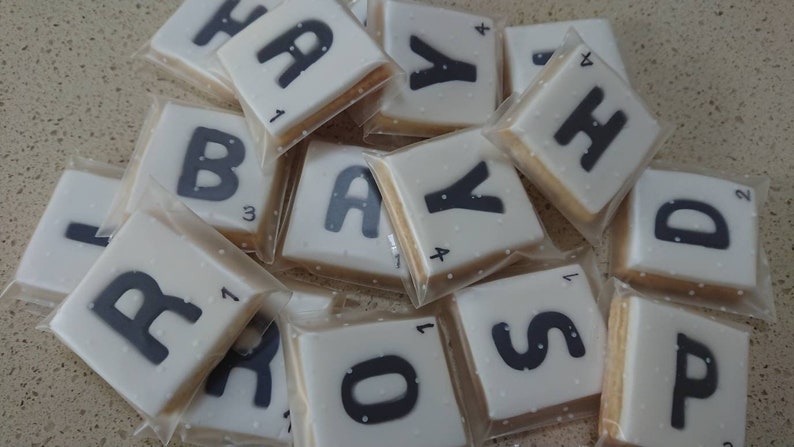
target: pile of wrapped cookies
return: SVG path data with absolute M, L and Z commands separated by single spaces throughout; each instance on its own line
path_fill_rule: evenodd
M 598 19 L 507 27 L 503 19 L 406 0 L 185 0 L 137 55 L 222 100 L 240 105 L 229 110 L 155 97 L 126 170 L 75 157 L 65 169 L 5 295 L 49 314 L 41 325 L 78 356 L 142 415 L 139 435 L 204 445 L 456 447 L 482 445 L 494 438 L 597 415 L 599 445 L 741 447 L 744 443 L 750 329 L 722 316 L 728 313 L 775 320 L 769 265 L 759 239 L 758 220 L 770 182 L 764 177 L 716 172 L 706 166 L 674 165 L 653 160 L 673 127 L 658 120 L 629 82 L 609 21 Z M 560 251 L 549 237 L 530 200 L 525 184 L 537 189 L 591 244 L 569 251 Z M 356 145 L 317 138 L 314 131 L 344 111 L 363 129 L 364 139 Z M 348 291 L 326 287 L 328 277 L 372 296 L 408 296 L 391 311 L 369 311 Z M 609 243 L 609 272 L 600 272 L 591 246 Z

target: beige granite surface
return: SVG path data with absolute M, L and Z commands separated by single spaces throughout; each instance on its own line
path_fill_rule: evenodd
M 760 218 L 762 235 L 771 261 L 779 322 L 771 324 L 753 320 L 747 420 L 747 446 L 794 446 L 794 277 L 794 226 L 792 209 L 794 157 L 791 147 L 794 105 L 794 2 L 787 0 L 680 1 L 670 0 L 464 0 L 435 2 L 505 15 L 511 25 L 597 16 L 611 18 L 633 83 L 655 112 L 678 127 L 657 158 L 702 165 L 738 173 L 766 174 L 773 180 L 768 203 Z M 28 240 L 68 157 L 76 153 L 122 166 L 128 159 L 149 103 L 148 93 L 208 101 L 212 100 L 143 62 L 130 57 L 177 6 L 179 1 L 1 0 L 0 11 L 0 285 L 10 280 Z M 132 437 L 138 418 L 130 407 L 51 335 L 33 329 L 40 317 L 6 307 L 0 310 L 0 446 L 116 446 L 155 445 Z M 594 445 L 596 435 L 594 417 L 498 441 L 499 446 Z M 582 240 L 545 201 L 535 198 L 545 224 L 558 244 L 570 248 Z M 326 135 L 358 135 L 353 125 L 343 117 L 321 131 Z

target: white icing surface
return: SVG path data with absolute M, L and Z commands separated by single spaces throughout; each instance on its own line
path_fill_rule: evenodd
M 175 195 L 208 224 L 219 229 L 237 231 L 253 234 L 257 233 L 263 217 L 270 212 L 268 200 L 274 184 L 275 164 L 262 169 L 256 153 L 257 149 L 250 135 L 244 118 L 235 114 L 167 102 L 163 107 L 158 120 L 153 126 L 143 149 L 135 154 L 137 165 L 131 164 L 123 181 L 123 189 L 127 190 L 125 213 L 135 211 L 151 177 Z M 227 133 L 245 146 L 244 160 L 232 170 L 238 181 L 237 189 L 231 197 L 218 201 L 179 195 L 177 187 L 192 136 L 199 126 Z M 210 187 L 218 184 L 222 181 L 216 173 L 202 169 L 197 176 L 198 187 Z M 229 157 L 229 151 L 219 144 L 210 141 L 203 152 L 207 159 Z M 254 208 L 251 214 L 249 206 Z
M 497 27 L 492 18 L 403 0 L 386 0 L 382 2 L 384 30 L 377 30 L 385 50 L 410 77 L 416 72 L 434 67 L 434 63 L 421 56 L 411 48 L 411 37 L 416 36 L 434 49 L 450 59 L 476 66 L 476 82 L 458 80 L 436 83 L 413 91 L 409 82 L 388 87 L 392 92 L 385 95 L 395 97 L 380 110 L 384 116 L 398 120 L 418 121 L 425 124 L 456 125 L 462 127 L 482 124 L 495 109 L 499 100 L 498 90 L 500 86 L 497 67 Z M 475 28 L 484 24 L 483 35 Z M 399 93 L 393 90 L 399 88 Z
M 346 7 L 334 0 L 288 0 L 237 35 L 219 50 L 217 54 L 230 76 L 241 102 L 254 120 L 263 126 L 271 136 L 278 137 L 333 101 L 376 68 L 388 62 L 388 58 L 369 36 Z M 332 29 L 333 42 L 318 59 L 284 89 L 276 80 L 296 61 L 289 53 L 285 52 L 263 63 L 258 62 L 257 53 L 271 42 L 303 22 L 311 19 L 321 20 Z M 319 43 L 317 37 L 310 31 L 297 38 L 297 50 L 309 54 Z M 284 110 L 283 115 L 270 122 L 277 114 L 276 110 Z M 340 110 L 328 116 L 330 120 Z
M 606 338 L 606 328 L 583 270 L 578 264 L 502 279 L 463 289 L 454 295 L 454 304 L 473 358 L 477 378 L 483 386 L 488 409 L 488 415 L 491 420 L 505 419 L 542 410 L 547 407 L 600 393 L 603 370 Z M 570 354 L 561 329 L 549 330 L 545 358 L 535 369 L 515 370 L 503 361 L 496 347 L 492 334 L 492 328 L 499 323 L 508 323 L 512 344 L 516 352 L 525 353 L 529 348 L 527 330 L 534 317 L 541 312 L 560 312 L 572 321 L 576 330 L 571 330 L 582 343 L 585 350 L 584 355 L 576 358 Z
M 460 268 L 469 264 L 490 265 L 489 256 L 502 254 L 507 255 L 526 245 L 542 242 L 544 235 L 543 230 L 518 176 L 513 166 L 502 153 L 481 135 L 479 127 L 422 142 L 407 150 L 392 153 L 383 158 L 397 189 L 401 206 L 393 211 L 408 216 L 409 231 L 400 235 L 401 246 L 413 245 L 421 254 L 422 266 L 411 266 L 412 274 L 416 275 L 418 269 L 430 275 L 443 275 L 452 279 Z M 430 213 L 425 196 L 448 188 L 472 171 L 483 161 L 486 165 L 489 176 L 471 192 L 475 195 L 498 197 L 502 201 L 504 213 L 455 208 Z M 436 247 L 451 251 L 442 258 L 429 258 L 437 254 Z
M 365 148 L 348 145 L 343 145 L 314 140 L 309 145 L 284 241 L 282 256 L 306 264 L 313 269 L 313 263 L 331 264 L 343 269 L 365 274 L 399 278 L 401 272 L 408 273 L 403 269 L 397 269 L 388 239 L 393 230 L 384 206 L 380 207 L 376 238 L 364 236 L 364 211 L 371 213 L 369 209 L 350 208 L 340 229 L 333 231 L 326 229 L 326 220 L 333 198 L 335 182 L 345 170 L 351 167 L 369 168 L 361 155 Z M 366 201 L 370 193 L 369 185 L 366 179 L 360 177 L 351 182 L 337 198 Z
M 638 180 L 628 202 L 629 210 L 629 231 L 627 235 L 627 267 L 633 270 L 661 275 L 667 277 L 741 289 L 753 289 L 756 285 L 756 273 L 758 238 L 758 223 L 755 192 L 750 187 L 727 180 L 697 174 L 648 168 Z M 705 203 L 715 208 L 725 219 L 730 241 L 727 249 L 721 249 L 657 239 L 655 235 L 656 217 L 660 207 L 673 200 L 692 200 Z M 715 221 L 701 212 L 682 209 L 669 216 L 668 225 L 673 228 L 708 233 L 715 232 Z M 736 194 L 736 190 L 749 192 L 749 200 Z
M 527 148 L 587 211 L 594 214 L 602 210 L 619 191 L 633 172 L 637 170 L 652 149 L 661 129 L 660 125 L 645 107 L 635 92 L 586 45 L 582 44 L 570 50 L 560 62 L 559 70 L 549 78 L 544 80 L 545 84 L 532 95 L 522 97 L 510 127 Z M 620 109 L 627 117 L 626 123 L 589 172 L 585 171 L 580 161 L 591 142 L 586 134 L 579 132 L 568 145 L 562 146 L 554 138 L 555 133 L 595 86 L 601 88 L 604 93 L 603 101 L 593 110 L 593 116 L 603 125 Z M 592 65 L 582 67 L 583 54 L 588 54 Z
M 368 0 L 350 0 L 348 5 L 351 11 L 362 24 L 366 23 L 368 11 Z
M 427 447 L 449 447 L 469 445 L 449 375 L 436 320 L 430 317 L 412 319 L 384 321 L 358 324 L 315 332 L 302 333 L 296 338 L 297 353 L 303 369 L 296 372 L 296 379 L 305 391 L 305 396 L 293 396 L 294 399 L 306 399 L 308 415 L 301 426 L 294 426 L 295 445 L 312 445 L 316 447 L 339 447 L 362 446 L 402 447 L 410 445 L 419 445 Z M 399 419 L 373 424 L 363 424 L 352 419 L 345 411 L 341 399 L 342 382 L 349 369 L 362 362 L 385 355 L 399 355 L 412 365 L 416 372 L 418 383 L 418 398 L 411 412 Z M 388 401 L 391 396 L 399 396 L 406 391 L 405 380 L 399 376 L 388 374 L 367 379 L 354 388 L 354 396 L 359 402 L 370 404 Z M 416 326 L 436 324 L 420 333 Z
M 222 249 L 215 252 L 203 251 L 189 235 L 178 234 L 159 219 L 144 212 L 135 212 L 120 230 L 85 277 L 64 302 L 52 319 L 50 327 L 59 338 L 128 401 L 144 414 L 153 417 L 163 412 L 175 395 L 179 395 L 185 385 L 209 372 L 208 368 L 219 355 L 229 348 L 237 333 L 263 303 L 254 297 L 275 287 L 277 283 L 263 271 L 257 276 L 241 276 L 237 271 L 253 268 L 239 262 L 252 262 L 241 253 L 229 253 Z M 181 298 L 201 309 L 201 314 L 194 324 L 175 312 L 167 311 L 158 315 L 147 332 L 168 349 L 168 355 L 158 365 L 147 359 L 138 348 L 91 309 L 102 291 L 114 280 L 126 272 L 143 272 L 155 280 L 163 294 Z M 143 293 L 132 290 L 122 295 L 114 307 L 129 318 L 135 315 L 144 301 Z M 240 301 L 222 297 L 223 287 L 235 295 Z
M 68 169 L 63 173 L 35 230 L 21 259 L 15 278 L 22 285 L 64 296 L 72 291 L 103 251 L 103 247 L 70 239 L 65 236 L 70 223 L 84 224 L 99 228 L 119 186 L 119 180 L 83 171 Z
M 707 318 L 680 309 L 657 304 L 641 298 L 631 297 L 628 301 L 630 315 L 628 323 L 622 407 L 620 425 L 623 440 L 648 447 L 685 446 L 723 446 L 726 441 L 737 447 L 744 444 L 749 340 L 748 334 Z M 685 425 L 682 431 L 671 426 L 673 391 L 676 378 L 677 336 L 678 332 L 705 345 L 712 351 L 717 367 L 717 388 L 711 396 L 703 399 L 688 397 L 685 402 Z M 688 355 L 688 377 L 693 379 L 702 378 L 706 373 L 706 365 L 697 357 Z
M 504 34 L 506 67 L 510 84 L 508 88 L 514 93 L 521 93 L 543 69 L 544 65 L 538 65 L 533 60 L 533 56 L 537 53 L 553 52 L 561 45 L 568 30 L 573 27 L 601 58 L 628 82 L 628 76 L 622 60 L 615 36 L 608 20 L 600 18 L 507 27 Z
M 182 424 L 188 424 L 192 428 L 207 429 L 236 434 L 240 434 L 259 437 L 273 445 L 288 445 L 292 440 L 289 415 L 284 416 L 289 409 L 284 356 L 282 344 L 279 340 L 279 347 L 268 366 L 271 379 L 271 392 L 269 405 L 265 407 L 255 405 L 254 396 L 257 385 L 256 372 L 241 367 L 232 369 L 222 395 L 217 397 L 207 393 L 201 389 L 181 418 Z M 308 312 L 328 309 L 332 302 L 331 296 L 305 291 L 295 290 L 286 310 L 292 313 Z
M 215 52 L 231 38 L 228 32 L 218 31 L 207 44 L 197 45 L 194 40 L 203 29 L 208 25 L 219 10 L 226 4 L 228 0 L 185 0 L 177 10 L 155 34 L 152 38 L 151 43 L 152 50 L 156 53 L 186 66 L 196 74 L 198 80 L 214 83 L 211 88 L 225 88 L 216 75 L 221 69 L 219 62 L 215 56 Z M 264 7 L 268 11 L 279 5 L 283 0 L 232 0 L 238 2 L 232 10 L 231 18 L 243 24 L 258 6 Z

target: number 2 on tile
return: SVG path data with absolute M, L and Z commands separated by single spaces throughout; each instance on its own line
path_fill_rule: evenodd
M 735 194 L 738 198 L 743 199 L 749 201 L 751 201 L 751 193 L 749 189 L 745 190 L 737 189 L 735 192 Z

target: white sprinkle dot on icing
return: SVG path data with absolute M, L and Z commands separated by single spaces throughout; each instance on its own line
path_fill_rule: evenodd
M 744 295 L 744 291 L 742 290 L 738 290 L 737 293 L 737 295 L 741 296 Z
M 453 274 L 451 273 L 450 272 L 447 276 L 448 279 L 453 279 Z
M 218 254 L 223 255 L 225 254 L 225 250 L 223 249 L 219 249 L 218 252 Z

